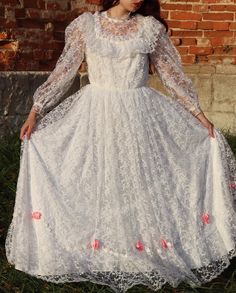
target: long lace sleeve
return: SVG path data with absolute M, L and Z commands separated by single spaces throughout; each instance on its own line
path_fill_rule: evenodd
M 84 16 L 85 15 L 81 14 L 68 25 L 65 30 L 65 45 L 63 50 L 57 62 L 55 67 L 45 82 L 38 87 L 35 92 L 33 96 L 33 105 L 30 111 L 36 112 L 39 116 L 44 116 L 49 107 L 54 106 L 67 91 L 72 85 L 78 69 L 84 58 L 85 44 L 84 38 L 82 30 L 82 20 L 84 20 Z
M 155 41 L 152 52 L 149 53 L 151 62 L 152 62 L 163 85 L 173 99 L 175 99 L 187 109 L 191 113 L 195 116 L 202 112 L 199 102 L 198 95 L 194 87 L 192 82 L 185 74 L 182 67 L 180 54 L 179 53 L 172 43 L 170 38 L 164 26 L 159 21 L 152 17 L 153 29 L 160 30 L 158 36 Z

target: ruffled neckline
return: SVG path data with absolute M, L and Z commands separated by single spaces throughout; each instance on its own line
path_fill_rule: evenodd
M 114 18 L 108 15 L 107 10 L 106 11 L 102 11 L 101 14 L 103 16 L 107 19 L 112 22 L 119 23 L 126 23 L 131 21 L 135 16 L 136 15 L 133 15 L 130 17 L 122 19 Z
M 94 15 L 95 27 L 95 33 L 97 37 L 106 39 L 107 38 L 111 40 L 127 40 L 140 37 L 142 33 L 144 28 L 144 24 L 143 23 L 145 18 L 144 16 L 140 14 L 136 14 L 132 16 L 127 19 L 116 19 L 109 17 L 106 11 L 99 12 L 101 11 L 95 11 Z M 130 26 L 132 22 L 137 22 L 137 30 L 129 32 L 129 33 L 121 35 L 112 34 L 112 33 L 102 28 L 101 21 L 102 18 L 104 18 L 113 24 L 118 25 L 125 25 Z

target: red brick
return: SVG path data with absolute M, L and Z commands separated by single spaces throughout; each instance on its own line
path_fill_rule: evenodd
M 60 12 L 56 12 L 56 16 L 53 18 L 57 21 L 69 21 L 68 18 L 67 14 L 63 13 L 59 11 Z
M 6 37 L 3 31 L 2 39 L 12 39 L 20 42 L 19 50 L 24 50 L 20 56 L 22 62 L 11 62 L 18 57 L 5 56 L 6 60 L 6 64 L 0 64 L 1 68 L 9 68 L 16 70 L 20 68 L 23 70 L 46 70 L 53 69 L 64 47 L 64 39 L 65 27 L 81 13 L 88 10 L 88 4 L 101 3 L 101 0 L 85 0 L 85 3 L 78 6 L 73 6 L 70 0 L 22 0 L 24 6 L 21 6 L 19 0 L 0 0 L 0 27 L 4 27 L 8 35 Z M 161 16 L 165 18 L 169 25 L 169 34 L 174 45 L 181 55 L 182 61 L 185 64 L 203 63 L 209 62 L 209 64 L 227 62 L 236 63 L 236 21 L 234 22 L 236 7 L 236 0 L 232 1 L 226 0 L 189 0 L 185 1 L 181 0 L 174 0 L 166 3 L 162 2 L 161 7 Z M 15 53 L 12 43 L 2 41 L 2 50 Z M 46 23 L 51 22 L 54 26 L 53 30 L 47 30 Z M 3 6 L 11 9 L 7 18 L 4 17 L 7 11 Z M 210 50 L 217 49 L 214 53 Z M 232 50 L 228 51 L 232 46 Z M 14 20 L 14 15 L 17 21 Z
M 197 22 L 191 21 L 184 21 L 186 22 L 181 22 L 180 28 L 183 29 L 196 29 L 197 27 Z
M 198 22 L 197 25 L 197 29 L 206 30 L 212 30 L 213 28 L 213 23 L 215 22 L 210 21 L 212 22 L 206 21 L 201 21 L 203 22 Z
M 64 41 L 65 37 L 65 36 L 64 32 L 57 32 L 53 31 L 53 38 L 56 40 L 60 41 Z
M 223 47 L 216 47 L 214 50 L 214 52 L 217 56 L 217 54 L 220 55 L 236 55 L 236 48 L 232 46 L 226 45 Z
M 56 11 L 50 10 L 45 10 L 41 11 L 41 19 L 44 19 L 44 21 L 46 20 L 50 21 L 55 18 Z
M 233 37 L 233 32 L 231 31 L 205 31 L 204 33 L 204 37 Z
M 171 10 L 170 14 L 170 18 L 172 19 L 185 20 L 195 20 L 200 21 L 202 17 L 200 13 L 186 12 L 172 12 Z
M 226 5 L 209 5 L 210 10 L 213 11 L 222 11 L 227 10 L 226 7 Z
M 32 51 L 19 51 L 21 52 L 17 52 L 17 60 L 21 59 L 23 60 L 25 60 L 23 59 L 28 60 L 26 59 L 31 60 L 33 57 Z
M 162 10 L 160 14 L 161 17 L 165 19 L 167 19 L 169 14 L 169 12 L 168 11 L 164 11 Z
M 202 21 L 204 22 L 199 22 L 197 23 L 197 27 L 198 29 L 207 30 L 228 30 L 229 28 L 229 23 L 227 22 L 222 22 L 206 21 Z
M 202 47 L 190 46 L 189 49 L 189 53 L 191 54 L 204 55 L 208 55 L 213 53 L 213 48 L 211 47 Z
M 165 3 L 161 5 L 161 8 L 167 10 L 192 10 L 192 5 L 190 4 L 175 4 L 169 3 Z
M 41 50 L 34 50 L 33 53 L 33 58 L 34 60 L 45 59 L 45 51 Z
M 226 8 L 227 11 L 236 11 L 236 5 L 227 5 Z
M 224 43 L 224 38 L 216 37 L 212 38 L 210 38 L 211 45 L 214 47 L 217 46 L 223 45 Z
M 183 65 L 188 64 L 194 64 L 195 62 L 196 56 L 194 55 L 184 55 L 186 56 L 181 56 L 182 63 Z
M 7 6 L 16 7 L 20 5 L 18 0 L 1 0 L 1 5 L 3 6 Z
M 4 17 L 0 17 L 0 26 L 5 28 L 6 23 L 6 19 Z
M 231 22 L 233 23 L 230 23 L 229 30 L 236 30 L 236 23 L 235 22 Z
M 185 55 L 189 54 L 188 53 L 188 47 L 178 47 L 180 46 L 176 47 L 176 48 L 180 54 Z
M 4 17 L 5 15 L 5 11 L 4 7 L 0 7 L 0 17 Z
M 210 6 L 206 5 L 193 5 L 193 11 L 196 12 L 208 12 L 209 8 L 208 7 Z
M 33 0 L 24 0 L 24 8 L 38 8 L 38 5 L 36 0 L 32 1 Z
M 16 8 L 15 11 L 15 17 L 18 18 L 24 18 L 25 16 L 25 9 L 23 8 Z
M 208 4 L 215 3 L 222 3 L 222 1 L 220 0 L 202 0 L 202 3 L 210 3 Z
M 200 31 L 193 30 L 191 31 L 186 30 L 178 31 L 180 30 L 176 31 L 173 30 L 172 36 L 185 37 L 202 37 L 202 34 L 204 34 Z
M 17 26 L 16 21 L 8 21 L 6 20 L 5 24 L 5 28 L 10 28 L 8 29 L 17 28 Z
M 17 60 L 15 63 L 15 69 L 18 71 L 27 71 L 32 70 L 38 67 L 36 67 L 38 63 L 33 60 Z
M 55 49 L 59 46 L 57 45 L 53 42 L 43 42 L 40 47 L 42 49 L 47 50 L 51 49 Z M 64 47 L 63 45 L 62 48 Z
M 178 21 L 168 20 L 167 22 L 169 26 L 169 27 L 174 28 L 189 29 L 196 29 L 197 27 L 197 23 L 192 21 Z
M 46 5 L 44 0 L 38 0 L 38 8 L 41 9 L 46 9 Z
M 213 29 L 216 30 L 229 30 L 229 24 L 231 23 L 225 22 L 213 22 Z
M 35 9 L 29 8 L 25 10 L 26 14 L 26 18 L 34 19 L 38 19 L 40 18 L 40 14 L 39 9 Z
M 203 13 L 203 20 L 223 20 L 221 21 L 229 20 L 233 20 L 234 18 L 234 14 L 232 13 Z
M 68 23 L 65 21 L 53 21 L 54 29 L 55 32 L 60 31 L 64 32 L 66 27 Z
M 191 45 L 195 45 L 196 43 L 196 39 L 194 38 L 184 38 L 180 39 L 182 40 L 182 45 L 186 45 L 184 46 Z
M 46 3 L 46 9 L 49 10 L 60 10 L 61 8 L 61 7 L 58 2 L 50 2 Z
M 23 27 L 26 28 L 30 28 L 30 29 L 34 28 L 39 29 L 44 29 L 44 25 L 41 21 L 32 19 L 17 19 L 17 26 L 21 28 Z

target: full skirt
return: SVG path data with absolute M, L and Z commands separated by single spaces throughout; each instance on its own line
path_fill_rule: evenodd
M 8 262 L 18 269 L 38 278 L 55 283 L 88 281 L 109 286 L 116 292 L 124 292 L 133 285 L 142 284 L 154 290 L 158 290 L 167 282 L 175 288 L 182 281 L 194 287 L 210 281 L 221 273 L 230 263 L 230 259 L 236 255 L 236 160 L 225 138 L 219 129 L 214 128 L 215 138 L 210 137 L 206 128 L 179 103 L 153 88 L 144 86 L 139 88 L 123 90 L 119 89 L 106 89 L 89 83 L 47 113 L 37 124 L 29 139 L 22 140 L 19 172 L 13 217 L 8 232 L 5 245 Z

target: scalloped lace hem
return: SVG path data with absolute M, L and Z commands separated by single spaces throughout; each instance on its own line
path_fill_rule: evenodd
M 174 278 L 170 281 L 167 277 L 162 276 L 158 270 L 154 270 L 146 272 L 139 272 L 109 271 L 95 271 L 57 275 L 41 275 L 28 271 L 22 270 L 32 276 L 48 282 L 59 284 L 59 283 L 76 282 L 83 282 L 87 281 L 96 284 L 104 285 L 109 287 L 117 293 L 125 293 L 130 288 L 136 285 L 143 285 L 155 291 L 160 290 L 166 282 L 174 288 L 177 288 L 180 283 L 184 282 L 194 288 L 195 288 L 209 282 L 219 276 L 231 264 L 230 260 L 236 256 L 236 245 L 235 248 L 231 250 L 225 255 L 219 259 L 199 268 L 194 268 L 190 269 L 192 274 L 191 276 L 186 276 Z M 16 267 L 16 269 L 21 270 L 20 268 Z

